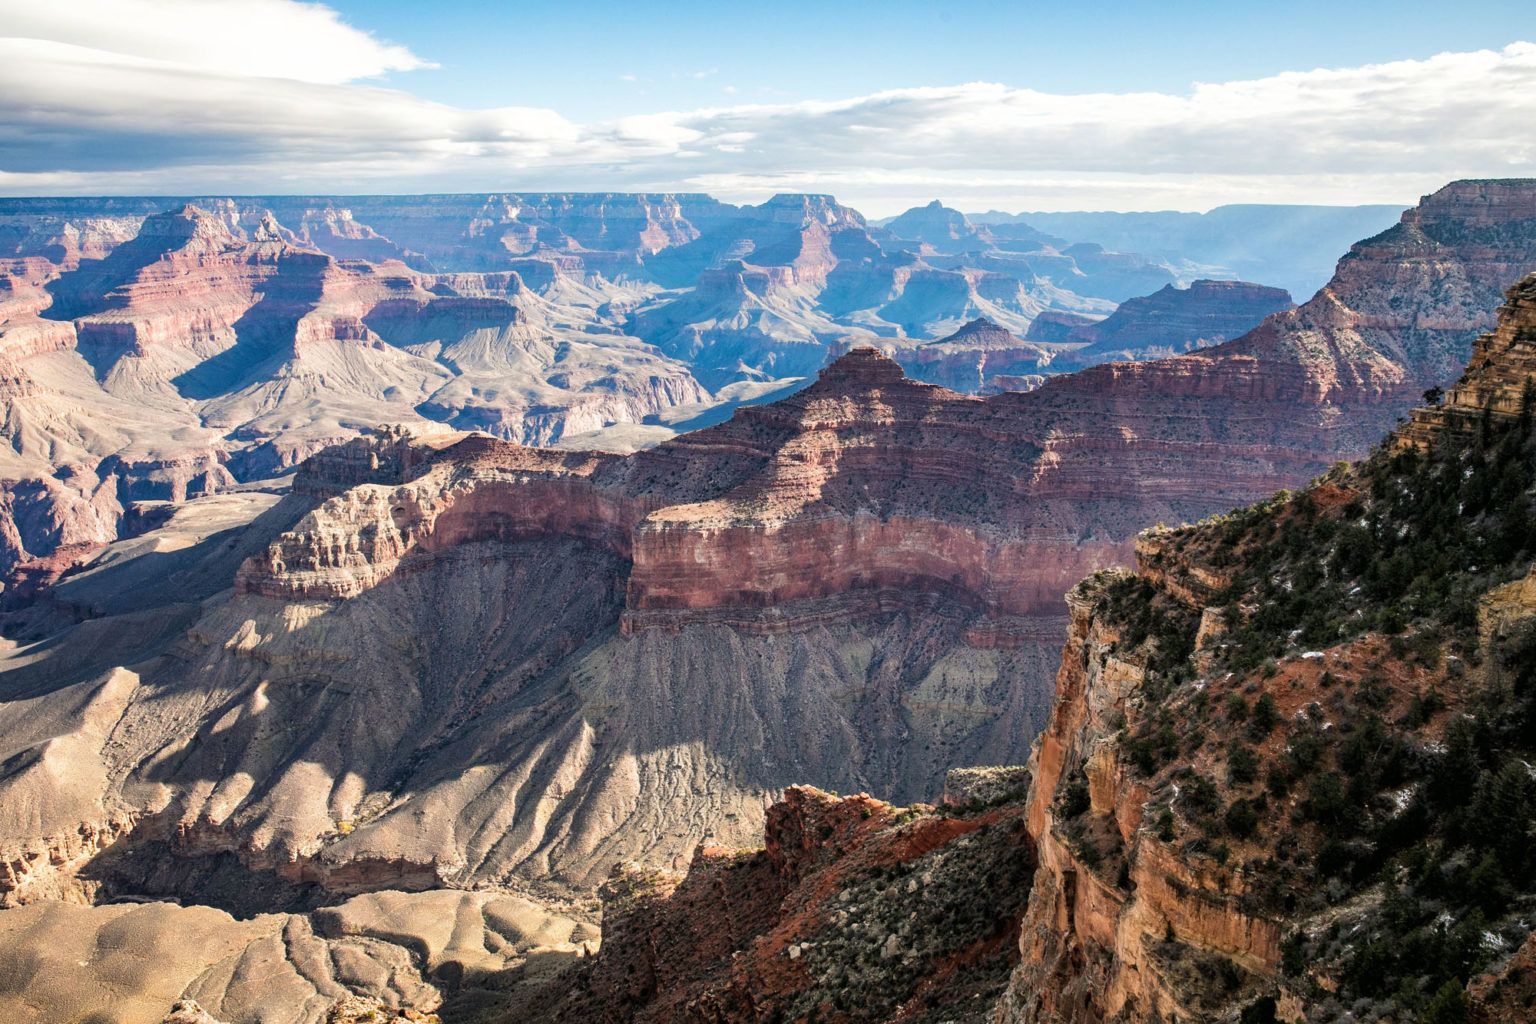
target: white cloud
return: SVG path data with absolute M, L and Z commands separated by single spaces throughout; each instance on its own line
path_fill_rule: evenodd
M 357 80 L 425 65 L 418 57 L 345 25 L 327 8 L 281 0 L 93 0 L 92 18 L 32 13 L 32 5 L 0 0 L 0 191 L 11 193 L 561 189 L 705 189 L 743 200 L 782 190 L 831 191 L 877 215 L 938 194 L 960 205 L 1012 208 L 1201 208 L 1227 201 L 1404 201 L 1460 176 L 1536 175 L 1536 44 L 1351 68 L 1292 72 L 1255 80 L 1197 85 L 1184 93 L 1051 94 L 987 83 L 897 90 L 833 101 L 724 106 L 579 124 L 545 108 L 466 110 Z M 244 45 L 209 46 L 206 33 Z M 275 31 L 284 43 L 256 46 Z
M 434 66 L 400 46 L 389 44 L 342 22 L 338 14 L 324 5 L 283 0 L 37 0 L 0 0 L 0 24 L 6 37 L 50 40 L 130 56 L 148 58 L 227 75 L 267 76 L 326 83 L 337 83 Z

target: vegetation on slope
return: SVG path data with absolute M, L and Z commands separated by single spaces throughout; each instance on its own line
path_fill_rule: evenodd
M 1445 431 L 1427 452 L 1389 442 L 1357 467 L 1339 466 L 1304 491 L 1191 527 L 1147 537 L 1141 574 L 1105 580 L 1103 614 L 1120 628 L 1119 650 L 1147 667 L 1139 706 L 1123 736 L 1127 757 L 1164 806 L 1151 814 L 1160 840 L 1229 869 L 1244 908 L 1257 915 L 1300 922 L 1284 944 L 1283 986 L 1300 998 L 1312 1020 L 1465 1020 L 1469 979 L 1510 956 L 1536 919 L 1536 618 L 1497 629 L 1478 615 L 1489 591 L 1528 574 L 1536 553 L 1536 442 L 1531 425 L 1536 398 L 1528 384 L 1518 416 L 1485 415 L 1467 431 Z M 1065 816 L 1087 809 L 1068 784 Z

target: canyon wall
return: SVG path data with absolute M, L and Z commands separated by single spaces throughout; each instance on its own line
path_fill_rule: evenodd
M 1530 391 L 1536 384 L 1536 275 L 1510 290 L 1496 329 L 1482 337 L 1451 402 L 1420 411 L 1362 464 L 1337 468 L 1305 491 L 1189 528 L 1151 531 L 1138 540 L 1136 574 L 1099 574 L 1071 592 L 1072 622 L 1050 721 L 1035 746 L 1026 820 L 1040 859 L 1021 931 L 1020 963 L 996 1017 L 1002 1024 L 1187 1019 L 1328 1020 L 1347 1010 L 1392 1018 L 1450 1002 L 1473 1020 L 1517 1021 L 1533 939 L 1515 907 L 1533 880 L 1524 854 L 1505 854 L 1494 834 L 1527 827 L 1524 797 L 1480 828 L 1502 760 L 1516 790 L 1522 789 L 1529 734 L 1505 732 L 1495 723 L 1530 720 L 1523 659 L 1536 606 L 1531 602 Z M 1501 878 L 1498 899 L 1490 899 L 1468 875 L 1475 863 Z M 1489 746 L 1461 761 L 1458 745 L 1479 728 Z M 1392 557 L 1406 557 L 1403 578 L 1390 577 Z M 1450 952 L 1463 935 L 1473 935 L 1470 954 Z

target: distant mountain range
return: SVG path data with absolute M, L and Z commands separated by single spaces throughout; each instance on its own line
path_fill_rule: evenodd
M 1391 226 L 1402 211 L 1397 205 L 1367 205 L 1346 207 L 1260 204 L 1236 204 L 1216 207 L 1205 213 L 1175 212 L 1028 212 L 1008 214 L 995 211 L 968 215 L 971 222 L 998 231 L 1024 225 L 1033 232 L 1096 243 L 1104 247 L 1201 267 L 1203 276 L 1230 277 L 1282 287 L 1303 301 L 1328 279 L 1336 255 L 1358 239 L 1366 238 Z

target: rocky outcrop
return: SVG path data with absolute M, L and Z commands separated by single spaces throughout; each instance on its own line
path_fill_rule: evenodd
M 604 943 L 598 955 L 551 986 L 551 1021 L 753 1021 L 824 1016 L 850 1021 L 941 1020 L 978 1023 L 986 1019 L 1014 952 L 1016 915 L 1026 897 L 1031 855 L 1016 809 L 943 813 L 924 808 L 906 812 L 863 796 L 840 798 L 797 786 L 768 812 L 763 849 L 750 852 L 701 847 L 683 877 L 624 867 L 604 886 Z
M 1027 821 L 1040 860 L 1021 931 L 1021 960 L 998 1011 L 997 1021 L 1326 1020 L 1346 1011 L 1392 1019 L 1411 1013 L 1487 1021 L 1521 1019 L 1515 1003 L 1528 996 L 1529 921 L 1513 909 L 1534 881 L 1526 856 L 1498 837 L 1527 828 L 1532 813 L 1520 795 L 1486 827 L 1499 778 L 1513 795 L 1528 788 L 1529 736 L 1498 732 L 1494 722 L 1529 721 L 1530 695 L 1511 680 L 1527 678 L 1530 608 L 1522 609 L 1533 553 L 1526 538 L 1505 542 L 1512 524 L 1530 523 L 1532 426 L 1513 397 L 1527 391 L 1532 276 L 1510 291 L 1496 330 L 1480 339 L 1455 400 L 1425 411 L 1361 465 L 1336 469 L 1304 491 L 1184 529 L 1151 531 L 1138 540 L 1136 574 L 1103 573 L 1075 588 L 1052 716 L 1034 749 Z M 1395 554 L 1411 567 L 1402 578 L 1384 578 L 1380 567 Z M 1490 736 L 1488 748 L 1465 754 L 1472 733 Z M 1433 855 L 1435 867 L 1421 878 L 1409 870 Z M 1392 955 L 1427 942 L 1426 955 Z M 1488 490 L 1493 479 L 1509 481 L 1496 497 Z M 1495 874 L 1499 896 L 1482 887 Z
M 1109 317 L 1095 323 L 1077 325 L 1059 338 L 1062 342 L 1083 344 L 1064 356 L 1063 367 L 1078 368 L 1112 360 L 1132 360 L 1160 358 L 1214 345 L 1243 335 L 1272 314 L 1290 309 L 1293 304 L 1285 290 L 1237 281 L 1218 281 L 1199 279 L 1184 289 L 1169 285 L 1150 295 L 1125 300 Z
M 1164 845 L 1157 832 L 1158 804 L 1151 786 L 1139 780 L 1120 739 L 1123 728 L 1134 728 L 1141 713 L 1139 697 L 1147 682 L 1144 665 L 1114 656 L 1124 637 L 1115 623 L 1103 621 L 1108 583 L 1102 579 L 1080 586 L 1069 596 L 1072 618 L 1050 723 L 1037 742 L 1027 816 L 1040 861 L 1021 934 L 1020 963 L 998 1014 L 1004 1021 L 1062 1021 L 1214 1019 L 1256 997 L 1262 985 L 1252 975 L 1270 976 L 1279 960 L 1282 927 L 1276 920 L 1249 911 L 1242 878 L 1208 863 L 1193 863 Z M 1214 990 L 1196 989 L 1184 970 L 1221 975 Z M 1078 786 L 1083 797 L 1068 794 Z
M 1536 413 L 1536 285 L 1528 279 L 1510 288 L 1497 328 L 1477 339 L 1467 371 L 1448 389 L 1432 394 L 1436 402 L 1430 407 L 1413 410 L 1410 424 L 1396 434 L 1401 443 L 1427 450 L 1437 439 L 1451 434 L 1465 441 L 1483 427 L 1484 421 L 1519 419 Z

